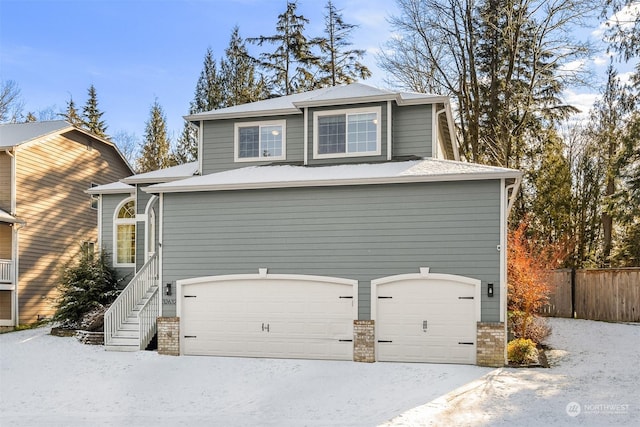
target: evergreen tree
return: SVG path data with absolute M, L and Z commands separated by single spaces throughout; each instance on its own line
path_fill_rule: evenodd
M 198 146 L 197 135 L 193 128 L 189 124 L 185 122 L 183 129 L 178 139 L 175 152 L 171 153 L 171 163 L 178 165 L 191 162 L 197 160 L 198 156 Z
M 223 106 L 228 107 L 257 101 L 268 98 L 268 94 L 264 80 L 258 77 L 254 61 L 249 55 L 244 41 L 239 34 L 239 29 L 236 25 L 232 32 L 228 46 L 225 52 L 225 56 L 221 61 L 221 75 L 223 91 L 224 95 Z
M 84 107 L 83 108 L 83 127 L 90 132 L 100 137 L 106 138 L 107 136 L 106 131 L 107 127 L 102 117 L 104 113 L 99 110 L 96 90 L 93 84 L 88 88 L 88 98 Z
M 162 108 L 156 99 L 151 108 L 149 120 L 146 123 L 144 139 L 141 155 L 138 161 L 138 173 L 148 172 L 166 168 L 172 165 L 170 161 L 170 143 L 166 129 L 166 118 Z
M 32 123 L 37 121 L 37 119 L 35 115 L 31 112 L 28 112 L 25 119 L 25 123 Z
M 259 58 L 259 64 L 271 75 L 269 84 L 276 95 L 288 95 L 317 88 L 318 84 L 314 74 L 319 66 L 319 58 L 311 51 L 319 42 L 308 38 L 305 34 L 305 26 L 310 21 L 302 15 L 297 15 L 297 1 L 288 1 L 286 11 L 278 16 L 278 21 L 276 27 L 276 34 L 269 36 L 261 36 L 254 38 L 249 38 L 248 41 L 261 46 L 265 43 L 275 45 L 275 51 L 262 53 Z
M 197 82 L 193 101 L 190 106 L 190 113 L 192 114 L 201 112 L 210 111 L 220 108 L 224 105 L 224 91 L 221 76 L 218 74 L 216 61 L 213 55 L 212 49 L 208 47 L 203 63 L 203 68 Z
M 370 70 L 360 61 L 366 52 L 362 49 L 351 49 L 350 35 L 357 25 L 345 23 L 339 9 L 335 8 L 333 2 L 329 0 L 326 5 L 324 36 L 318 40 L 321 54 L 320 61 L 320 71 L 319 86 L 334 86 L 345 83 L 351 83 L 358 79 L 366 79 L 371 76 Z
M 78 112 L 72 97 L 70 97 L 67 103 L 66 111 L 63 113 L 61 113 L 65 120 L 71 124 L 78 127 L 83 127 L 83 121 Z

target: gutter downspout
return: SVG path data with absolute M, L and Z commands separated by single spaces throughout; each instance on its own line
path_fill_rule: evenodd
M 19 305 L 18 292 L 19 270 L 19 230 L 26 224 L 23 222 L 13 223 L 12 232 L 12 248 L 13 270 L 14 298 L 13 302 L 14 326 L 19 326 Z M 17 205 L 16 194 L 16 146 L 11 149 L 5 149 L 5 153 L 11 158 L 11 169 L 10 176 L 11 186 L 10 193 L 11 215 L 16 217 L 16 209 Z

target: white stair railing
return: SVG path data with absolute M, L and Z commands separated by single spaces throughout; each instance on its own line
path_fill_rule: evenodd
M 159 306 L 160 302 L 159 297 L 159 288 L 156 287 L 145 304 L 138 313 L 140 350 L 143 350 L 147 347 L 153 338 L 157 331 L 157 319 L 159 311 Z
M 158 287 L 159 283 L 158 272 L 159 274 L 157 253 L 149 259 L 128 284 L 105 313 L 104 318 L 104 329 L 105 345 L 110 345 L 115 334 L 120 330 L 139 302 L 144 299 L 148 291 L 154 286 Z

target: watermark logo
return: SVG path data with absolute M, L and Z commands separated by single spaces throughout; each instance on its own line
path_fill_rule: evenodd
M 599 415 L 617 415 L 628 414 L 630 404 L 581 404 L 577 402 L 569 402 L 566 407 L 566 413 L 571 417 L 576 417 L 581 414 L 586 415 L 586 414 Z
M 581 412 L 581 406 L 579 403 L 575 402 L 569 402 L 566 407 L 566 411 L 569 416 L 574 417 L 578 416 Z

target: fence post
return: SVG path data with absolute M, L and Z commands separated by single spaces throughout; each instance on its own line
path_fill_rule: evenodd
M 572 267 L 571 272 L 571 318 L 576 318 L 575 304 L 576 292 L 576 269 Z

